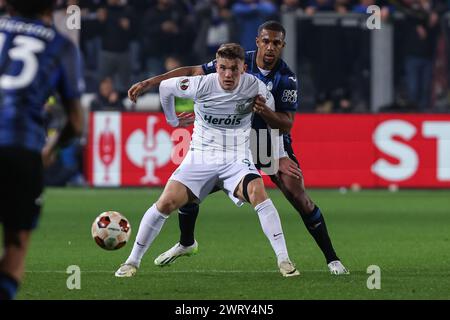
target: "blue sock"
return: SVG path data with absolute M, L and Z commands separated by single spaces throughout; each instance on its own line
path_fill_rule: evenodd
M 328 263 L 335 260 L 339 260 L 336 254 L 332 245 L 331 240 L 329 236 L 324 218 L 319 208 L 320 207 L 315 206 L 314 210 L 309 214 L 301 214 L 302 219 L 310 234 L 311 234 L 323 253 L 327 262 Z
M 15 298 L 17 292 L 18 286 L 18 282 L 13 278 L 5 273 L 1 272 L 0 273 L 0 300 L 11 300 Z

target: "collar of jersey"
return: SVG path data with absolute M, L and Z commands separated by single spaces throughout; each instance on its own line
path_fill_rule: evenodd
M 278 69 L 281 63 L 281 58 L 279 58 L 277 62 L 270 72 L 267 76 L 264 76 L 260 71 L 257 65 L 256 60 L 258 49 L 256 49 L 252 54 L 252 64 L 251 73 L 254 74 L 258 73 L 259 74 L 265 78 L 272 78 Z

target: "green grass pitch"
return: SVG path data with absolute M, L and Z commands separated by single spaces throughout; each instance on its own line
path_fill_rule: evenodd
M 138 274 L 133 278 L 119 279 L 114 277 L 114 272 L 129 254 L 136 235 L 141 216 L 160 194 L 161 189 L 47 189 L 45 196 L 45 206 L 39 227 L 33 236 L 27 263 L 27 271 L 17 299 L 231 299 L 286 300 L 309 299 L 450 299 L 450 190 L 403 190 L 393 193 L 383 190 L 340 193 L 336 190 L 311 190 L 310 194 L 323 210 L 336 251 L 351 273 L 347 276 L 335 277 L 330 275 L 322 255 L 297 214 L 277 190 L 268 191 L 280 214 L 291 259 L 296 263 L 302 274 L 298 277 L 284 278 L 279 274 L 273 252 L 261 229 L 256 215 L 250 206 L 246 205 L 239 209 L 221 192 L 209 196 L 202 205 L 196 228 L 196 237 L 199 243 L 199 252 L 197 256 L 180 258 L 171 267 L 161 268 L 154 265 L 153 260 L 158 254 L 172 246 L 178 239 L 178 220 L 175 213 L 167 222 L 144 258 Z M 122 250 L 106 251 L 98 247 L 91 238 L 90 227 L 95 217 L 105 210 L 115 210 L 123 213 L 130 221 L 132 228 L 131 241 Z M 72 264 L 81 268 L 81 290 L 68 290 L 66 283 L 68 276 L 66 270 Z M 366 268 L 375 264 L 381 268 L 381 289 L 369 290 L 366 285 L 369 275 Z

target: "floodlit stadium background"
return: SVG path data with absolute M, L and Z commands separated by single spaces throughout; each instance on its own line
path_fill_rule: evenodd
M 211 61 L 220 43 L 233 41 L 241 43 L 246 50 L 254 50 L 257 25 L 271 18 L 283 21 L 287 34 L 283 58 L 297 75 L 299 86 L 299 106 L 293 130 L 294 147 L 306 176 L 306 185 L 312 187 L 386 187 L 392 184 L 401 187 L 449 187 L 450 180 L 448 72 L 448 7 L 446 2 L 414 1 L 388 2 L 335 0 L 319 1 L 177 1 L 163 0 L 155 1 L 133 0 L 83 1 L 60 1 L 55 20 L 60 29 L 79 45 L 83 55 L 86 91 L 82 99 L 86 122 L 84 137 L 61 152 L 60 161 L 46 174 L 46 185 L 51 186 L 79 185 L 108 186 L 162 186 L 175 166 L 168 155 L 178 142 L 188 143 L 188 136 L 175 137 L 162 117 L 157 87 L 132 104 L 127 97 L 127 90 L 134 83 L 183 65 L 196 65 Z M 47 107 L 49 134 L 63 122 L 58 100 L 53 98 Z M 108 143 L 115 142 L 106 164 L 101 156 L 100 135 L 113 134 Z M 67 26 L 73 16 L 67 13 L 67 5 L 79 5 L 80 29 L 69 30 Z M 178 99 L 177 111 L 192 111 L 192 102 Z M 147 167 L 144 158 L 156 163 Z M 107 170 L 112 175 L 104 180 Z
M 46 172 L 47 191 L 44 212 L 27 261 L 27 274 L 19 299 L 428 299 L 449 299 L 450 169 L 449 33 L 448 3 L 444 1 L 385 1 L 360 0 L 208 1 L 81 0 L 61 2 L 54 21 L 82 50 L 86 90 L 82 100 L 86 124 L 84 137 L 61 151 L 57 163 Z M 351 272 L 349 277 L 331 278 L 319 250 L 308 235 L 297 214 L 278 190 L 271 190 L 270 195 L 280 213 L 290 253 L 303 275 L 292 281 L 281 281 L 268 244 L 250 207 L 239 210 L 220 192 L 210 197 L 202 205 L 195 234 L 200 246 L 199 256 L 179 260 L 169 269 L 158 269 L 152 259 L 178 241 L 178 226 L 176 216 L 169 221 L 144 259 L 140 275 L 134 279 L 114 279 L 113 273 L 131 251 L 131 244 L 116 252 L 101 251 L 90 238 L 90 224 L 101 211 L 112 210 L 122 212 L 131 222 L 134 239 L 141 216 L 158 195 L 175 166 L 170 156 L 178 143 L 187 143 L 189 130 L 175 132 L 166 123 L 160 108 L 157 88 L 139 99 L 136 105 L 129 103 L 125 93 L 133 83 L 180 66 L 207 63 L 220 43 L 233 41 L 241 43 L 248 50 L 254 50 L 257 25 L 269 19 L 281 20 L 287 29 L 286 46 L 283 57 L 299 78 L 299 107 L 292 132 L 294 149 L 300 160 L 307 188 L 326 214 L 329 231 L 340 257 Z M 47 104 L 49 134 L 64 121 L 57 97 Z M 81 7 L 81 30 L 66 30 L 67 6 L 74 4 Z M 81 290 L 69 290 L 66 283 L 69 265 L 78 265 L 83 273 Z M 381 290 L 370 290 L 367 286 L 369 265 L 378 265 L 382 271 Z M 368 29 L 366 8 L 374 3 L 380 7 L 380 29 Z M 177 101 L 178 112 L 193 108 L 189 101 Z

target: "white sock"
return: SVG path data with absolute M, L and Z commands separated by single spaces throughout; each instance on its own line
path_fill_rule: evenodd
M 159 233 L 168 216 L 162 213 L 157 209 L 156 204 L 153 204 L 146 212 L 141 220 L 139 228 L 134 245 L 132 251 L 130 255 L 126 261 L 127 264 L 131 264 L 139 267 L 142 258 L 149 247 Z
M 279 215 L 271 200 L 268 199 L 255 206 L 255 210 L 257 213 L 263 230 L 266 236 L 269 240 L 274 251 L 277 257 L 278 264 L 282 261 L 289 259 L 288 253 Z

